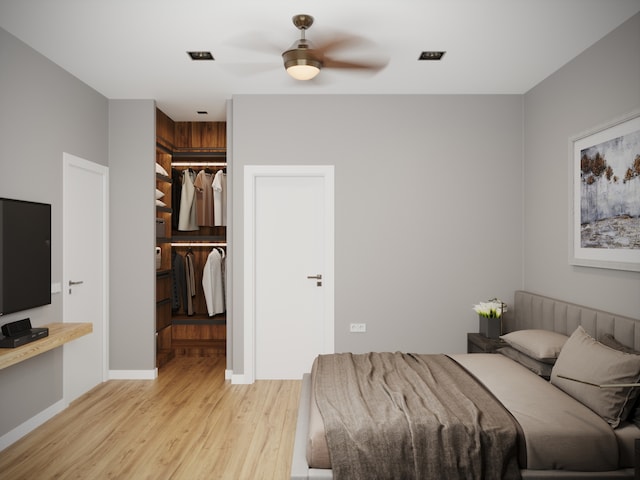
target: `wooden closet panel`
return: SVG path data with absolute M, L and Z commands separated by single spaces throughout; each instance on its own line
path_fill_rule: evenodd
M 186 325 L 184 324 L 174 324 L 173 327 L 172 337 L 174 341 L 187 340 L 192 341 L 195 345 L 198 341 L 221 340 L 226 340 L 226 325 L 193 324 Z
M 226 351 L 226 341 L 217 341 L 216 339 L 215 344 L 209 341 L 208 346 L 193 346 L 191 345 L 182 347 L 180 346 L 174 346 L 175 355 L 189 357 L 209 357 L 221 355 L 225 355 Z
M 168 242 L 171 236 L 171 210 L 172 206 L 171 189 L 171 177 L 156 173 L 156 189 L 165 194 L 159 199 L 165 204 L 165 208 L 156 206 L 156 218 L 164 220 L 164 227 L 163 234 L 156 234 L 157 240 L 157 244 L 162 250 L 162 261 L 160 269 L 164 270 L 171 268 L 170 253 L 171 251 Z M 156 147 L 156 163 L 159 165 L 170 175 L 171 167 L 171 155 L 166 153 L 163 149 Z
M 170 150 L 172 150 L 174 146 L 175 128 L 175 122 L 159 109 L 156 109 L 156 142 L 161 144 Z
M 156 350 L 159 362 L 163 364 L 173 358 L 174 352 L 171 350 L 172 346 L 172 340 L 171 336 L 173 327 L 170 325 L 156 332 Z
M 156 163 L 164 169 L 167 175 L 163 175 L 156 170 L 156 189 L 164 194 L 160 199 L 166 206 L 156 206 L 156 222 L 158 226 L 158 219 L 164 220 L 164 229 L 159 229 L 156 225 L 156 246 L 161 248 L 161 262 L 156 272 L 156 366 L 161 367 L 173 358 L 175 354 L 171 345 L 171 277 L 170 273 L 171 265 L 171 217 L 172 213 L 171 196 L 171 189 L 172 181 L 170 177 L 174 134 L 175 127 L 174 123 L 168 116 L 156 108 Z
M 158 302 L 162 300 L 169 299 L 171 298 L 171 278 L 169 274 L 157 274 L 156 289 L 156 301 Z
M 172 321 L 171 312 L 171 304 L 170 300 L 166 300 L 156 304 L 156 331 L 159 331 L 171 325 Z
M 172 346 L 176 355 L 199 356 L 206 356 L 224 354 L 226 353 L 226 325 L 220 325 L 198 324 L 172 324 Z
M 203 149 L 207 150 L 226 149 L 226 122 L 175 122 L 174 139 L 176 149 Z

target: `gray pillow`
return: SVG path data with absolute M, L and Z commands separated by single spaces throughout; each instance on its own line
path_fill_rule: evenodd
M 592 338 L 580 325 L 566 342 L 552 370 L 550 382 L 598 414 L 615 428 L 628 416 L 638 394 L 638 388 L 620 387 L 601 388 L 597 385 L 609 384 L 640 383 L 640 356 L 619 351 L 606 346 Z
M 605 334 L 598 340 L 603 344 L 611 348 L 627 353 L 636 354 L 640 354 L 640 352 L 621 343 L 609 334 Z M 640 391 L 637 387 L 636 400 L 627 419 L 640 428 Z
M 513 348 L 539 361 L 551 364 L 555 362 L 564 344 L 568 338 L 567 336 L 553 331 L 534 329 L 516 331 L 503 335 L 500 338 L 507 342 Z
M 552 369 L 552 365 L 535 359 L 511 347 L 501 347 L 497 352 L 508 357 L 527 368 L 538 375 L 548 380 L 550 377 Z

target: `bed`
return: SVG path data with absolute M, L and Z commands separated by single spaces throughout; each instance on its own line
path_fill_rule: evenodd
M 303 376 L 291 470 L 291 480 L 366 478 L 361 472 L 380 472 L 370 478 L 412 478 L 405 475 L 384 473 L 386 467 L 396 469 L 406 461 L 420 478 L 434 478 L 427 471 L 448 451 L 465 451 L 453 463 L 458 468 L 469 468 L 468 478 L 521 478 L 530 479 L 635 478 L 636 439 L 640 439 L 640 388 L 599 387 L 604 384 L 639 383 L 640 376 L 640 321 L 524 291 L 516 291 L 511 315 L 503 319 L 508 347 L 500 354 L 415 355 L 402 353 L 338 354 L 318 357 L 308 374 Z M 409 393 L 402 391 L 397 398 L 408 405 L 402 415 L 411 416 L 411 403 L 427 405 L 431 416 L 448 425 L 435 405 L 439 400 L 449 407 L 447 398 L 461 397 L 455 389 L 470 390 L 471 408 L 466 398 L 453 416 L 469 411 L 471 416 L 496 419 L 497 425 L 478 425 L 479 430 L 468 431 L 470 421 L 463 420 L 464 436 L 451 427 L 452 436 L 468 443 L 434 450 L 436 444 L 450 445 L 451 437 L 441 437 L 443 428 L 428 428 L 412 418 L 405 423 L 413 426 L 405 437 L 392 426 L 377 440 L 370 440 L 373 434 L 360 432 L 359 426 L 346 425 L 353 430 L 340 431 L 341 425 L 365 414 L 355 410 L 354 404 L 363 403 L 366 411 L 372 408 L 379 381 L 363 380 L 372 376 L 372 365 L 385 370 L 381 377 L 392 384 L 378 388 L 386 394 L 396 388 L 396 374 L 410 379 Z M 428 444 L 424 452 L 400 459 L 380 453 L 394 444 L 403 445 L 410 441 L 412 448 L 397 448 L 403 453 Z M 353 458 L 370 453 L 361 467 L 350 470 Z M 369 413 L 375 418 L 387 418 L 373 407 Z M 461 461 L 473 463 L 479 454 L 480 465 L 460 466 Z M 465 387 L 455 386 L 449 376 L 458 377 Z M 423 388 L 423 382 L 436 381 L 437 388 Z M 426 398 L 411 400 L 414 391 L 419 391 Z M 449 472 L 440 474 L 435 478 L 457 478 Z M 366 392 L 355 403 L 355 390 Z M 488 403 L 492 397 L 503 413 Z M 441 386 L 452 384 L 450 393 Z M 431 397 L 435 391 L 442 399 Z M 366 373 L 357 378 L 359 369 Z M 485 457 L 497 453 L 495 458 Z

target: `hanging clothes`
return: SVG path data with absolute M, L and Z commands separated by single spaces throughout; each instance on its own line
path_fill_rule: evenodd
M 222 278 L 222 263 L 223 257 L 218 249 L 214 248 L 209 254 L 204 267 L 202 282 L 206 304 L 209 316 L 211 316 L 225 312 L 223 283 Z
M 214 214 L 214 220 L 215 226 L 227 226 L 227 209 L 226 205 L 227 187 L 227 181 L 226 172 L 222 169 L 216 173 L 212 184 L 213 192 Z
M 172 253 L 172 291 L 171 293 L 172 309 L 174 313 L 179 311 L 179 310 L 184 307 L 186 311 L 187 302 L 187 285 L 186 280 L 185 259 L 174 250 Z
M 195 257 L 192 251 L 190 249 L 185 256 L 185 274 L 187 293 L 187 302 L 185 310 L 188 316 L 194 315 L 193 297 L 196 295 L 195 268 L 195 262 L 194 264 Z
M 215 247 L 219 252 L 221 256 L 221 274 L 222 284 L 223 306 L 225 312 L 226 310 L 226 302 L 227 298 L 226 291 L 227 280 L 226 271 L 226 253 L 224 249 L 220 247 Z
M 183 231 L 193 231 L 198 230 L 195 196 L 195 189 L 194 184 L 196 173 L 190 169 L 183 170 L 181 198 L 179 216 L 179 221 L 178 230 Z
M 214 174 L 203 169 L 198 172 L 194 181 L 197 216 L 197 224 L 200 226 L 214 227 L 214 206 L 213 189 L 212 185 L 214 180 Z
M 171 203 L 173 211 L 177 212 L 171 216 L 172 222 L 172 228 L 177 231 L 179 224 L 179 216 L 181 199 L 182 183 L 182 173 L 179 169 L 172 168 L 171 171 L 172 184 L 171 188 L 172 198 L 172 203 Z

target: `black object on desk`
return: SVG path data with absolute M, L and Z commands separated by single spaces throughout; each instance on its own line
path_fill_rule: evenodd
M 467 353 L 494 353 L 498 349 L 508 345 L 508 344 L 499 338 L 489 338 L 479 333 L 467 333 Z

